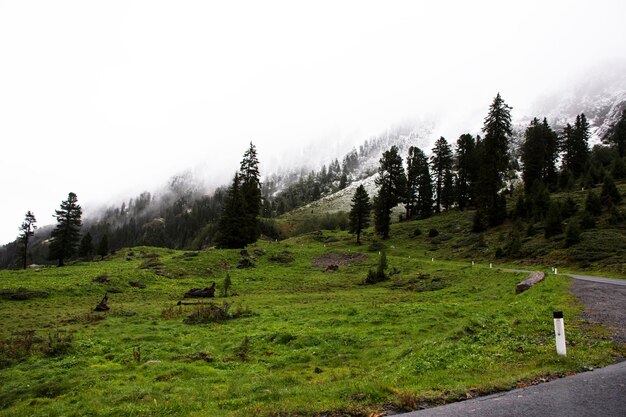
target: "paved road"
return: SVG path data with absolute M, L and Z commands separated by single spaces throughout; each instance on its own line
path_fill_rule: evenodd
M 626 286 L 626 279 L 615 279 L 600 277 L 572 274 L 558 274 L 561 275 L 566 275 L 576 279 L 581 280 L 602 283 L 616 285 Z
M 398 415 L 398 417 L 430 417 L 453 416 L 504 417 L 626 417 L 626 361 L 615 365 L 538 385 L 451 404 L 439 407 Z M 613 285 L 626 286 L 626 280 L 571 274 L 558 274 L 566 275 L 578 280 Z M 514 272 L 533 272 L 522 270 L 507 270 Z M 614 295 L 624 291 L 620 288 Z M 612 303 L 614 309 L 616 304 Z
M 404 417 L 432 417 L 455 416 L 498 417 L 626 417 L 626 361 L 615 365 L 525 388 L 483 397 L 439 407 L 397 415 Z

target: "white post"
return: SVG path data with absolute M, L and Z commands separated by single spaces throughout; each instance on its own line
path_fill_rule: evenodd
M 553 313 L 555 330 L 556 346 L 557 354 L 562 356 L 566 356 L 566 342 L 564 328 L 563 315 L 563 311 L 556 311 Z
M 434 262 L 434 258 L 431 258 L 431 262 Z
M 475 262 L 473 260 L 472 262 L 472 266 L 474 266 Z
M 554 268 L 554 273 L 555 275 L 558 274 L 557 268 Z
M 492 263 L 490 263 L 489 266 L 490 270 L 492 267 Z

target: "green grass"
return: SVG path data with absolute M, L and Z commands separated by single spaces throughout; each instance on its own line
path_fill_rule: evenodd
M 465 261 L 442 261 L 436 251 L 432 262 L 426 230 L 419 238 L 408 237 L 411 224 L 394 225 L 393 238 L 386 242 L 389 268 L 401 271 L 388 281 L 372 286 L 362 285 L 368 269 L 376 266 L 379 252 L 366 252 L 367 244 L 355 247 L 353 237 L 344 232 L 324 232 L 338 241 L 326 244 L 310 234 L 279 243 L 261 242 L 249 249 L 264 249 L 265 255 L 254 257 L 255 269 L 237 269 L 240 251 L 208 250 L 193 256 L 160 248 L 135 248 L 121 251 L 110 260 L 35 271 L 0 271 L 0 289 L 24 289 L 49 292 L 49 297 L 17 301 L 0 298 L 0 340 L 19 339 L 18 331 L 33 330 L 42 337 L 59 330 L 73 334 L 72 348 L 57 355 L 47 356 L 34 347 L 30 356 L 11 360 L 5 350 L 0 375 L 0 415 L 4 416 L 128 415 L 307 416 L 325 413 L 360 416 L 383 410 L 405 410 L 423 403 L 450 401 L 476 394 L 508 389 L 539 376 L 560 375 L 610 363 L 625 350 L 609 342 L 604 328 L 586 326 L 578 317 L 582 306 L 568 293 L 569 279 L 551 276 L 526 293 L 515 295 L 515 285 L 525 274 L 504 273 Z M 194 311 L 194 306 L 176 307 L 184 292 L 193 287 L 205 287 L 215 280 L 219 287 L 229 272 L 236 296 L 214 300 L 249 310 L 254 314 L 219 323 L 187 326 L 182 320 Z M 335 251 L 368 253 L 367 261 L 328 273 L 312 266 L 311 258 Z M 555 355 L 552 310 L 565 311 L 569 354 L 566 359 Z M 105 291 L 113 286 L 120 292 L 109 294 L 109 313 L 92 313 Z M 295 257 L 292 263 L 270 261 L 270 256 L 286 250 Z M 107 274 L 109 283 L 95 283 L 92 279 Z M 157 260 L 151 268 L 140 268 L 149 259 Z M 132 287 L 130 281 L 143 282 L 147 288 Z M 132 355 L 139 347 L 140 357 Z

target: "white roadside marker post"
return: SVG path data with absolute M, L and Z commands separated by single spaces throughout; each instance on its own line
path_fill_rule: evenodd
M 431 258 L 431 262 L 434 262 L 434 258 Z
M 472 266 L 476 265 L 475 264 L 474 260 L 473 262 L 472 260 Z
M 554 274 L 557 275 L 558 273 L 558 271 L 556 267 L 554 269 Z
M 490 270 L 493 266 L 492 263 L 490 263 L 489 266 Z
M 563 311 L 556 311 L 553 313 L 555 330 L 556 346 L 557 354 L 562 356 L 566 356 L 566 342 L 564 328 L 563 315 Z

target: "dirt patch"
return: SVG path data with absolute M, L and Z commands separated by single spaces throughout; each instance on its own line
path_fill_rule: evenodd
M 312 259 L 311 261 L 314 267 L 321 268 L 325 269 L 332 265 L 340 266 L 341 265 L 350 265 L 358 263 L 363 261 L 367 259 L 367 255 L 360 253 L 346 253 L 334 252 L 332 253 L 327 253 Z
M 623 344 L 626 343 L 626 286 L 622 286 L 585 281 L 574 279 L 571 288 L 572 293 L 582 301 L 585 307 L 585 311 L 582 316 L 586 320 L 593 323 L 598 323 L 603 325 L 611 331 L 613 341 Z

